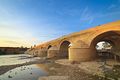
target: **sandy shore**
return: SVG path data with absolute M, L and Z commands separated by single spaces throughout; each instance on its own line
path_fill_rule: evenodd
M 83 63 L 76 63 L 74 64 L 70 62 L 60 59 L 61 60 L 55 60 L 55 61 L 54 65 L 49 67 L 49 75 L 44 77 L 42 77 L 38 80 L 116 80 L 114 79 L 119 80 L 120 75 L 119 77 L 120 72 L 119 68 L 113 69 L 113 70 L 111 69 L 104 75 L 101 76 L 99 73 L 99 75 L 97 74 L 99 69 L 99 67 L 100 65 L 93 61 L 94 62 L 84 62 L 84 66 Z M 116 71 L 114 74 L 114 69 Z M 115 62 L 114 64 L 116 64 Z M 111 65 L 113 65 L 112 63 Z M 119 67 L 118 65 L 117 67 Z M 64 62 L 61 62 L 62 61 Z M 106 78 L 105 76 L 106 75 Z
M 50 75 L 41 77 L 40 76 L 39 80 L 100 80 L 98 78 L 100 77 L 96 76 L 95 76 L 91 74 L 86 73 L 83 69 L 81 69 L 77 66 L 76 65 L 76 64 L 71 65 L 73 66 L 58 64 L 60 63 L 53 63 L 48 65 L 49 67 L 48 74 Z
M 83 70 L 79 68 L 75 65 L 71 66 L 67 66 L 58 64 L 55 64 L 55 66 L 51 67 L 49 73 L 49 77 L 45 80 L 53 80 L 51 79 L 55 80 L 53 79 L 58 80 L 98 80 L 94 78 L 97 78 L 93 76 L 93 75 L 85 73 L 84 70 Z M 42 80 L 41 78 L 40 80 Z

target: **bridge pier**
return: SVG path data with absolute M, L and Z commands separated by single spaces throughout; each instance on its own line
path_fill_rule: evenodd
M 69 50 L 69 60 L 72 61 L 79 61 L 80 62 L 85 61 L 89 61 L 95 59 L 97 55 L 95 50 L 91 48 L 78 48 L 70 47 Z
M 48 48 L 47 54 L 47 58 L 53 58 L 58 57 L 59 50 L 58 49 L 56 46 L 52 46 L 49 50 Z
M 47 50 L 45 49 L 42 49 L 38 50 L 38 56 L 41 57 L 46 57 L 47 55 Z

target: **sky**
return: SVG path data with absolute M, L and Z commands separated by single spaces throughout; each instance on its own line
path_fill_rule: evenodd
M 83 30 L 103 24 L 115 21 L 120 20 L 120 0 L 0 0 L 0 47 L 19 47 L 21 46 L 28 47 L 42 43 L 46 41 L 48 41 L 71 33 L 76 32 Z

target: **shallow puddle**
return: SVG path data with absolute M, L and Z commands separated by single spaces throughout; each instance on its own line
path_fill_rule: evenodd
M 40 78 L 38 77 L 45 76 L 47 75 L 47 71 L 45 71 L 44 65 L 40 64 L 38 65 L 40 66 L 36 65 L 31 65 L 18 67 L 9 71 L 4 74 L 0 76 L 0 80 L 37 80 Z

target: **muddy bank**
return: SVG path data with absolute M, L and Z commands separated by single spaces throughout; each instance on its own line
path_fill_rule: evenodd
M 98 80 L 98 77 L 87 73 L 86 72 L 75 65 L 71 66 L 63 65 L 55 63 L 54 63 L 50 65 L 49 63 L 49 69 L 48 74 L 50 75 L 43 77 L 42 77 L 38 80 Z
M 114 65 L 114 66 L 113 68 L 109 70 L 104 72 L 103 74 L 105 75 L 101 76 L 87 72 L 85 69 L 80 68 L 82 67 L 77 66 L 81 64 L 75 63 L 76 64 L 70 63 L 66 64 L 68 63 L 61 64 L 57 63 L 54 63 L 54 65 L 49 67 L 49 76 L 46 76 L 39 79 L 40 80 L 119 80 L 120 78 L 120 65 Z M 93 68 L 95 68 L 94 65 L 97 65 L 95 64 L 87 64 L 93 66 Z

